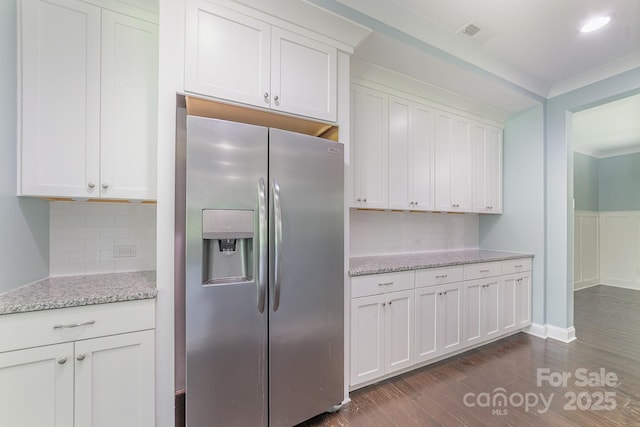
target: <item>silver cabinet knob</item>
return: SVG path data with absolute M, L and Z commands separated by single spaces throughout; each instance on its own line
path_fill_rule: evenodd
M 276 95 L 274 98 L 274 100 L 276 103 L 279 102 L 279 96 Z
M 367 199 L 365 198 L 362 200 L 365 204 L 367 201 Z
M 356 202 L 360 202 L 363 200 L 360 198 L 355 199 L 358 201 Z
M 265 92 L 264 95 L 263 94 L 265 100 L 268 100 L 269 96 L 269 93 L 267 92 Z
M 91 182 L 90 182 L 87 184 L 88 188 L 93 189 L 95 187 L 95 183 Z
M 385 305 L 386 307 L 386 303 L 384 301 L 381 305 L 384 307 Z
M 75 358 L 79 361 L 80 361 L 84 360 L 86 356 L 84 355 L 86 354 L 80 354 Z
M 63 365 L 67 362 L 67 357 L 63 357 L 57 360 L 57 362 L 58 364 Z
M 393 304 L 392 303 L 392 301 L 389 301 L 389 305 Z
M 108 183 L 102 183 L 101 187 L 104 189 L 107 189 L 109 187 Z

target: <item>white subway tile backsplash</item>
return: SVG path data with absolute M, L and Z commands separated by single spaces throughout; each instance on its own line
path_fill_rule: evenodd
M 477 214 L 454 214 L 369 211 L 350 210 L 350 256 L 376 255 L 412 252 L 422 252 L 474 248 L 478 247 L 479 237 L 479 222 Z
M 155 269 L 156 251 L 156 206 L 147 204 L 75 202 L 50 202 L 50 276 L 106 273 L 132 271 L 141 271 Z M 136 256 L 129 258 L 113 258 L 113 250 L 115 245 L 136 245 Z

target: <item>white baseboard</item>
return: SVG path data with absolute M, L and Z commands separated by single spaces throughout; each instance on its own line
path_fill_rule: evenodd
M 532 323 L 524 332 L 537 337 L 545 339 L 549 338 L 566 343 L 572 342 L 577 339 L 575 335 L 575 327 L 565 328 L 561 328 L 548 324 L 544 324 Z

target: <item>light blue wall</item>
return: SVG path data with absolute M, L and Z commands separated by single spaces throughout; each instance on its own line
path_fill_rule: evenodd
M 547 234 L 546 245 L 547 268 L 546 285 L 546 319 L 548 324 L 562 328 L 573 327 L 573 294 L 572 290 L 573 276 L 573 209 L 572 205 L 573 185 L 573 160 L 571 142 L 571 119 L 572 113 L 640 92 L 640 67 L 639 67 L 565 94 L 549 99 L 546 105 L 546 168 L 547 172 L 546 189 L 546 230 Z
M 0 220 L 0 293 L 39 279 L 48 275 L 49 253 L 49 202 L 16 197 L 16 101 L 16 0 L 1 0 L 0 5 Z
M 574 152 L 573 158 L 574 160 L 574 189 L 575 209 L 586 211 L 599 211 L 599 159 L 580 153 Z
M 506 124 L 504 131 L 503 164 L 503 193 L 504 213 L 500 215 L 480 215 L 479 242 L 481 248 L 531 253 L 534 254 L 532 291 L 533 305 L 533 322 L 545 324 L 544 255 L 544 137 L 543 126 L 544 114 L 542 105 L 513 116 Z
M 625 155 L 598 159 L 599 177 L 599 211 L 640 211 L 640 153 L 636 153 Z M 640 111 L 638 115 L 640 121 Z

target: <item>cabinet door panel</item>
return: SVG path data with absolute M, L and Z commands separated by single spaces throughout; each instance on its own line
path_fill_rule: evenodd
M 518 322 L 518 327 L 521 328 L 528 326 L 532 323 L 531 314 L 531 273 L 527 274 L 523 274 L 520 278 L 517 288 L 518 310 L 517 320 Z
M 466 316 L 465 327 L 465 344 L 472 345 L 482 340 L 482 286 L 481 282 L 476 280 L 476 281 L 467 282 L 465 290 L 465 312 Z
M 102 109 L 100 165 L 100 196 L 104 198 L 137 199 L 156 199 L 156 173 L 157 109 L 157 61 L 158 29 L 157 25 L 106 10 L 103 12 L 102 63 L 102 94 L 101 103 Z
M 383 295 L 356 298 L 351 301 L 351 386 L 382 376 L 384 372 L 384 309 L 382 305 Z
M 185 91 L 231 100 L 252 105 L 269 107 L 270 90 L 271 26 L 264 22 L 215 5 L 205 0 L 190 0 L 187 5 L 185 44 Z
M 278 110 L 334 122 L 336 121 L 337 73 L 337 49 L 324 44 L 273 26 L 272 30 L 271 71 L 271 108 Z
M 411 115 L 412 103 L 403 99 L 394 97 L 389 97 L 389 143 L 388 153 L 389 161 L 389 208 L 394 209 L 409 209 L 414 207 L 409 204 L 411 196 L 410 185 L 409 149 L 411 141 L 410 138 L 412 133 L 411 126 Z
M 75 417 L 76 425 L 99 427 L 122 426 L 140 427 L 145 426 L 151 427 L 155 424 L 154 395 L 154 330 L 144 331 L 75 342 L 75 369 L 76 373 L 75 392 Z
M 441 112 L 437 112 L 435 128 L 436 133 L 435 144 L 435 209 L 439 211 L 448 211 L 452 210 L 451 190 L 452 180 L 451 160 L 452 156 L 453 130 L 454 123 L 452 115 Z
M 411 209 L 426 210 L 434 210 L 434 111 L 430 108 L 416 103 L 413 109 L 411 130 L 412 134 L 409 152 L 409 174 L 410 180 L 409 185 L 412 202 L 417 203 Z
M 416 306 L 416 323 L 415 327 L 416 333 L 416 361 L 419 362 L 428 360 L 437 355 L 437 341 L 440 334 L 439 331 L 444 326 L 439 323 L 440 311 L 437 302 L 439 287 L 417 288 L 415 292 L 416 298 L 415 302 Z
M 389 293 L 382 296 L 386 303 L 385 310 L 385 346 L 386 350 L 385 355 L 385 373 L 389 373 L 410 366 L 413 362 L 413 350 L 414 300 L 414 290 Z
M 484 325 L 484 338 L 489 339 L 499 335 L 501 331 L 500 318 L 500 292 L 501 278 L 496 278 L 485 282 L 483 307 L 484 311 L 483 315 Z
M 512 275 L 504 276 L 502 282 L 502 327 L 504 332 L 509 332 L 518 328 L 517 322 L 517 318 L 520 302 L 518 299 L 517 281 L 519 277 Z
M 386 94 L 367 88 L 354 85 L 355 93 L 355 105 L 356 113 L 354 126 L 355 130 L 354 148 L 355 166 L 355 188 L 354 195 L 356 199 L 353 204 L 354 207 L 381 208 L 387 208 L 388 204 L 388 98 Z
M 0 353 L 0 426 L 68 427 L 73 425 L 73 378 L 74 374 L 73 363 L 73 344 L 68 343 Z
M 21 55 L 21 129 L 21 183 L 20 194 L 40 196 L 96 197 L 99 177 L 100 87 L 100 8 L 75 0 L 26 0 L 21 3 L 20 31 Z M 88 187 L 88 183 L 95 183 L 93 191 Z
M 487 127 L 486 134 L 486 149 L 485 158 L 486 170 L 485 175 L 486 199 L 490 213 L 502 213 L 502 130 L 491 127 Z
M 472 212 L 472 173 L 471 150 L 471 121 L 465 118 L 459 117 L 455 117 L 454 122 L 454 138 L 452 146 L 451 167 L 452 184 L 451 187 L 452 194 L 451 199 L 454 205 L 454 210 L 459 211 L 468 212 Z
M 487 164 L 487 154 L 486 133 L 485 126 L 479 123 L 473 123 L 471 130 L 472 149 L 473 203 L 473 211 L 483 213 L 488 211 L 489 202 L 487 200 L 487 175 L 488 171 Z
M 442 331 L 442 337 L 440 354 L 450 352 L 458 349 L 463 346 L 463 320 L 465 317 L 463 314 L 463 283 L 455 283 L 453 284 L 445 285 L 441 287 L 443 294 L 442 299 L 437 301 L 443 305 L 440 311 L 442 313 L 440 331 Z

